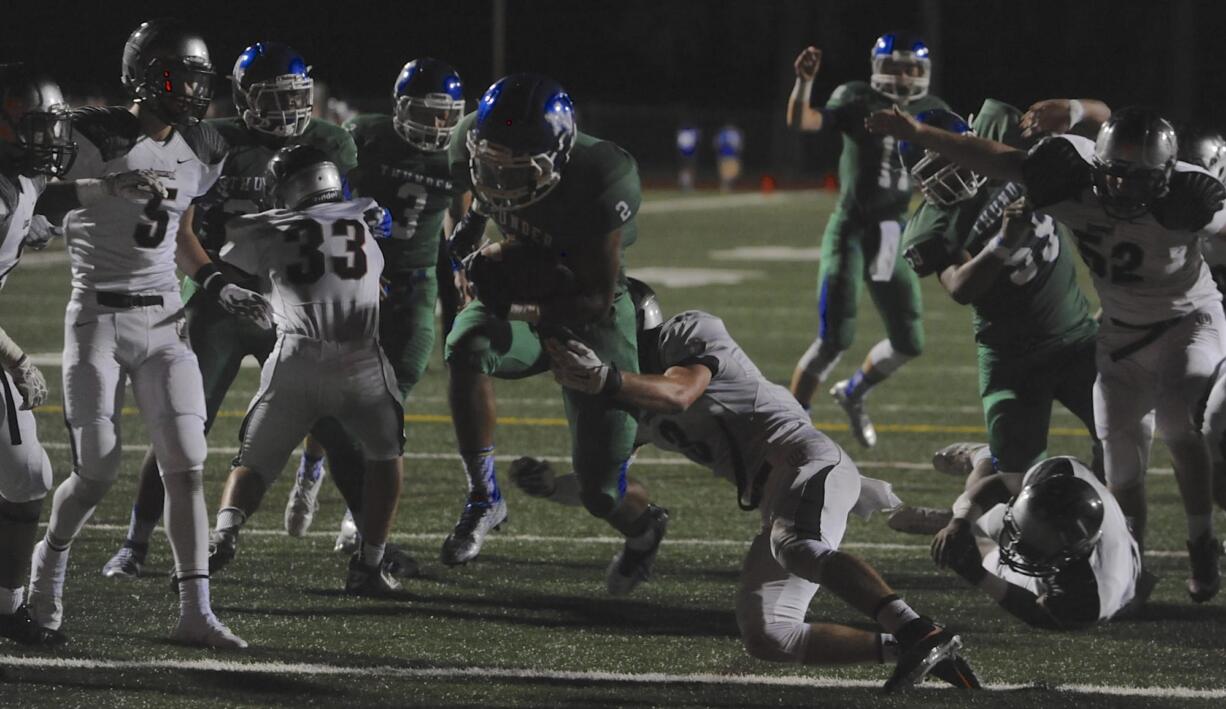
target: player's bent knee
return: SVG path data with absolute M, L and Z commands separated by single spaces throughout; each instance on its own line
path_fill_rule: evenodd
M 891 339 L 890 342 L 895 352 L 899 355 L 909 358 L 915 358 L 920 356 L 923 352 L 925 344 L 925 340 L 922 331 L 909 333 L 905 338 Z
M 743 644 L 747 653 L 757 659 L 774 662 L 799 663 L 803 659 L 809 632 L 807 623 L 792 621 L 762 622 L 741 623 L 741 635 Z
M 155 454 L 162 474 L 202 470 L 207 456 L 207 445 L 204 433 L 202 416 L 193 414 L 172 416 L 162 420 L 157 432 L 152 434 Z
M 617 508 L 619 500 L 616 496 L 603 489 L 583 489 L 580 495 L 580 499 L 584 507 L 592 516 L 603 519 L 609 517 Z
M 770 542 L 772 555 L 783 569 L 792 574 L 819 584 L 826 564 L 837 551 L 824 541 L 798 530 L 796 525 L 784 520 L 776 520 L 771 529 Z
M 496 370 L 498 358 L 492 349 L 490 336 L 479 328 L 471 328 L 463 330 L 453 330 L 446 340 L 444 352 L 444 361 L 450 366 L 463 368 L 482 373 L 489 374 Z

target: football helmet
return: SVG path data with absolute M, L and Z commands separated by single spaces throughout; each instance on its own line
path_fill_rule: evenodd
M 279 138 L 286 138 L 303 135 L 310 121 L 313 107 L 313 79 L 308 75 L 309 67 L 299 53 L 285 44 L 274 42 L 260 42 L 247 47 L 236 61 L 232 74 L 233 98 L 236 109 L 248 128 Z
M 1115 113 L 1100 127 L 1095 144 L 1093 166 L 1094 190 L 1106 214 L 1119 219 L 1134 219 L 1147 213 L 1156 201 L 1168 193 L 1171 174 L 1178 156 L 1178 143 L 1175 128 L 1155 111 L 1147 108 L 1129 107 Z
M 266 169 L 264 182 L 265 202 L 274 208 L 299 209 L 323 202 L 343 200 L 343 183 L 337 166 L 318 148 L 306 145 L 292 145 L 280 149 L 271 158 Z
M 1197 126 L 1189 126 L 1178 132 L 1178 159 L 1204 168 L 1220 181 L 1226 180 L 1226 140 L 1219 131 Z
M 214 75 L 207 45 L 201 36 L 187 28 L 182 22 L 172 19 L 160 19 L 143 23 L 131 34 L 125 45 L 122 64 L 122 81 L 133 101 L 147 107 L 166 124 L 184 127 L 195 125 L 203 118 L 213 97 L 214 89 Z
M 414 147 L 427 152 L 438 152 L 448 148 L 454 130 L 465 111 L 462 80 L 455 69 L 443 61 L 427 57 L 410 61 L 402 69 L 393 87 L 393 125 L 402 138 Z
M 574 104 L 565 90 L 556 81 L 537 74 L 515 74 L 503 78 L 491 85 L 480 100 L 473 126 L 468 132 L 466 145 L 470 155 L 470 170 L 474 191 L 484 206 L 493 211 L 509 211 L 522 208 L 543 199 L 560 181 L 577 133 Z
M 926 200 L 935 206 L 948 207 L 974 196 L 987 179 L 969 169 L 956 164 L 934 151 L 927 150 L 912 142 L 903 141 L 897 146 L 903 163 Z M 973 133 L 968 122 L 958 115 L 945 109 L 934 109 L 920 113 L 916 118 L 919 122 L 959 134 Z
M 636 327 L 639 331 L 656 329 L 662 325 L 664 320 L 658 299 L 653 289 L 643 281 L 635 278 L 628 278 L 628 291 L 635 306 L 636 320 Z
M 48 78 L 31 74 L 19 65 L 0 65 L 0 143 L 5 145 L 5 153 L 21 173 L 30 176 L 39 174 L 60 177 L 67 173 L 76 157 L 78 148 L 73 139 L 73 127 L 69 110 L 59 86 Z
M 870 83 L 872 88 L 901 104 L 927 96 L 931 71 L 928 46 L 920 37 L 906 32 L 888 32 L 877 38 L 870 55 L 872 68 Z
M 1082 465 L 1073 458 L 1057 457 L 1041 461 L 1027 475 L 1028 483 L 1010 503 L 1005 513 L 1000 544 L 1000 559 L 1014 571 L 1028 576 L 1047 577 L 1055 574 L 1072 562 L 1089 557 L 1102 535 L 1104 502 L 1093 486 L 1073 472 Z

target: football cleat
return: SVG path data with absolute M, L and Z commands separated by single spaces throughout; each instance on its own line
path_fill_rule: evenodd
M 960 654 L 954 653 L 950 658 L 935 665 L 930 672 L 931 675 L 938 678 L 954 687 L 961 689 L 981 689 L 982 685 L 972 667 Z
M 943 663 L 952 661 L 962 647 L 962 640 L 959 636 L 938 625 L 933 624 L 930 631 L 903 651 L 892 674 L 883 687 L 887 693 L 904 691 L 917 685 L 930 673 Z M 942 674 L 949 674 L 958 668 L 948 668 L 942 667 Z M 964 667 L 969 670 L 969 664 Z
M 987 443 L 959 442 L 945 446 L 933 454 L 932 463 L 933 467 L 936 471 L 947 475 L 964 478 L 972 472 L 974 465 L 974 458 L 982 449 L 987 448 Z
M 360 545 L 360 535 L 355 521 L 350 511 L 346 509 L 334 546 L 334 551 L 341 554 L 350 555 L 357 551 Z
M 385 548 L 385 552 L 382 564 L 384 570 L 389 574 L 395 577 L 406 578 L 412 578 L 420 575 L 420 567 L 415 558 L 399 546 L 388 543 Z
M 887 526 L 896 531 L 911 534 L 933 536 L 947 526 L 953 516 L 952 510 L 946 509 L 904 505 L 890 513 L 887 517 Z
M 874 427 L 864 408 L 864 396 L 848 396 L 846 392 L 849 381 L 844 380 L 836 383 L 830 391 L 831 395 L 844 410 L 848 417 L 851 431 L 858 442 L 866 448 L 873 448 L 877 441 L 877 435 Z
M 62 598 L 66 575 L 68 556 L 67 550 L 57 553 L 48 549 L 45 539 L 36 544 L 32 557 L 32 567 L 30 577 L 30 592 L 27 598 L 28 612 L 36 623 L 43 628 L 58 630 L 62 624 L 63 610 Z
M 504 500 L 500 499 L 495 502 L 476 502 L 469 500 L 452 532 L 444 541 L 440 555 L 441 561 L 450 566 L 464 564 L 473 559 L 478 555 L 489 531 L 499 529 L 507 520 L 507 508 Z
M 31 616 L 28 607 L 23 604 L 12 614 L 6 614 L 0 615 L 0 637 L 8 638 L 20 644 L 35 647 L 56 647 L 67 643 L 67 636 L 58 630 L 42 627 Z
M 141 574 L 147 551 L 147 544 L 140 544 L 126 539 L 121 547 L 103 567 L 101 573 L 106 578 L 138 578 Z
M 351 595 L 375 597 L 384 597 L 397 595 L 402 589 L 402 585 L 391 574 L 386 563 L 376 567 L 367 565 L 359 552 L 354 554 L 350 559 L 345 589 L 346 593 Z
M 302 469 L 296 477 L 286 505 L 284 519 L 284 526 L 288 535 L 295 537 L 302 537 L 309 530 L 315 514 L 319 508 L 318 496 L 324 476 L 321 466 L 314 480 L 308 480 L 302 474 Z
M 243 649 L 248 647 L 248 643 L 236 635 L 227 627 L 211 612 L 205 615 L 181 616 L 175 629 L 171 636 L 171 641 L 190 646 L 223 649 Z
M 666 534 L 669 519 L 668 510 L 654 505 L 648 505 L 647 513 L 652 516 L 648 531 L 653 533 L 654 540 L 650 547 L 644 550 L 633 549 L 626 543 L 613 558 L 606 571 L 606 587 L 609 594 L 615 596 L 625 596 L 632 592 L 640 583 L 649 580 L 659 547 Z
M 238 528 L 229 528 L 222 530 L 214 530 L 209 533 L 209 552 L 208 559 L 210 576 L 217 573 L 230 563 L 235 557 L 237 552 L 238 534 Z
M 1203 603 L 1213 598 L 1221 588 L 1221 578 L 1219 566 L 1219 558 L 1223 552 L 1222 547 L 1210 533 L 1206 532 L 1196 540 L 1187 542 L 1192 573 L 1187 582 L 1187 590 L 1192 600 L 1197 603 Z

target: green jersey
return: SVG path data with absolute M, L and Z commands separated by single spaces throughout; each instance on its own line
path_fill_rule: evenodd
M 345 124 L 357 147 L 359 167 L 350 175 L 350 181 L 357 193 L 374 199 L 393 214 L 392 237 L 380 241 L 385 259 L 385 273 L 397 273 L 435 265 L 438 260 L 439 243 L 443 230 L 444 217 L 456 191 L 450 173 L 450 163 L 447 151 L 426 152 L 412 146 L 395 131 L 391 115 L 367 114 L 355 117 Z
M 982 345 L 1004 353 L 1028 354 L 1088 339 L 1096 332 L 1096 324 L 1090 316 L 1089 304 L 1077 284 L 1072 255 L 1065 246 L 1070 234 L 1049 216 L 1034 213 L 1031 233 L 1025 245 L 1013 254 L 1000 278 L 973 303 L 975 339 Z M 907 224 L 904 239 L 906 257 L 920 276 L 942 272 L 947 266 L 963 263 L 964 252 L 974 256 L 1001 231 L 1003 209 L 1025 193 L 1021 184 L 992 181 L 982 186 L 974 197 L 950 207 L 937 207 L 925 202 Z M 989 98 L 984 103 L 972 126 L 976 135 L 1012 145 L 1020 144 L 1020 110 Z
M 631 246 L 638 236 L 634 219 L 641 203 L 641 188 L 636 162 L 630 154 L 613 143 L 578 132 L 561 180 L 547 195 L 536 202 L 513 211 L 496 211 L 491 215 L 504 237 L 533 245 L 566 263 L 572 254 L 599 244 L 610 232 L 621 229 L 621 249 Z M 476 116 L 470 113 L 460 123 L 453 135 L 450 150 L 453 177 L 468 190 L 469 175 L 466 136 Z M 620 281 L 624 284 L 624 269 Z
M 899 221 L 908 208 L 911 197 L 910 179 L 899 158 L 895 137 L 869 134 L 863 123 L 872 112 L 891 108 L 896 102 L 860 80 L 840 85 L 832 94 L 823 110 L 825 124 L 836 129 L 844 136 L 839 166 L 840 194 L 838 208 L 844 215 L 861 217 L 864 222 Z M 949 108 L 945 102 L 935 96 L 926 96 L 906 104 L 905 110 L 914 115 L 930 109 Z

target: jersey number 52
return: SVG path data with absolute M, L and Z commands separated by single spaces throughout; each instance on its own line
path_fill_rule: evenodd
M 292 224 L 285 234 L 286 242 L 298 244 L 300 260 L 286 267 L 286 275 L 291 284 L 304 285 L 317 282 L 324 274 L 330 261 L 332 272 L 340 278 L 348 280 L 359 279 L 367 273 L 367 259 L 364 250 L 366 227 L 354 220 L 338 220 L 331 224 L 331 239 L 344 239 L 345 255 L 326 257 L 320 248 L 325 242 L 323 225 L 313 220 L 302 220 Z

